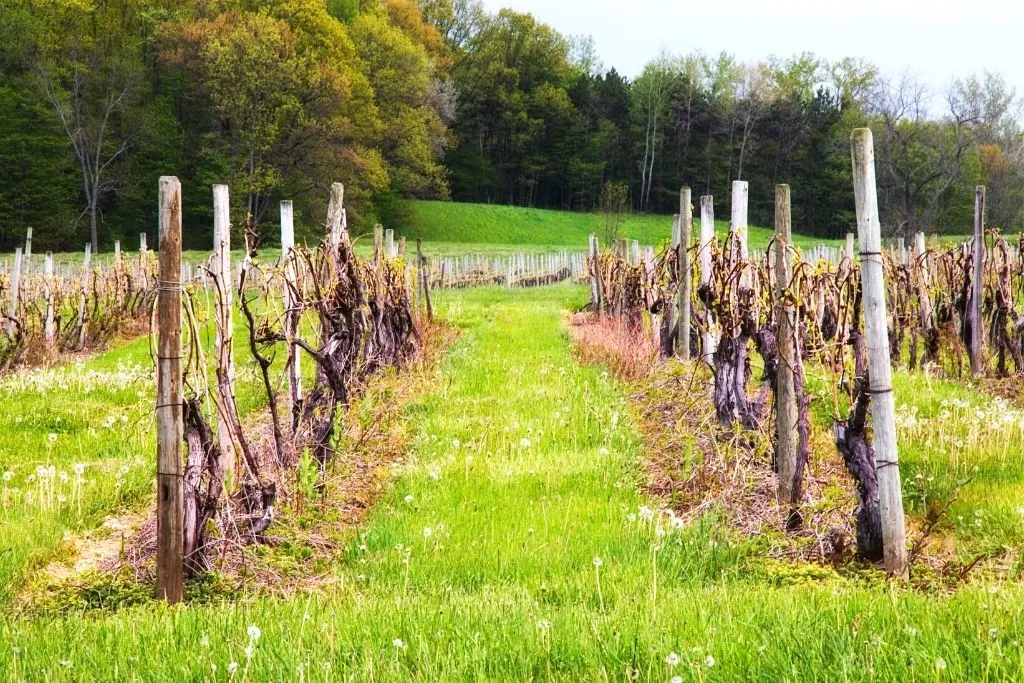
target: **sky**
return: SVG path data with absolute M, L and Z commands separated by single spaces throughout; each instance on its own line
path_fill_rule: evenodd
M 918 76 L 936 94 L 944 89 L 951 81 L 986 69 L 999 72 L 1018 95 L 1024 95 L 1024 2 L 992 0 L 930 0 L 708 0 L 482 0 L 489 12 L 505 7 L 530 14 L 567 35 L 591 35 L 605 69 L 614 68 L 632 78 L 663 48 L 680 55 L 699 49 L 713 55 L 725 51 L 744 61 L 759 61 L 773 55 L 784 57 L 809 51 L 832 61 L 846 56 L 867 58 L 889 77 L 908 71 Z

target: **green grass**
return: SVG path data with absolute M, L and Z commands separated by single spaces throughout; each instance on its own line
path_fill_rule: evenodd
M 396 233 L 411 239 L 422 237 L 426 243 L 455 242 L 468 244 L 527 245 L 536 248 L 585 250 L 589 233 L 602 234 L 600 215 L 590 213 L 580 213 L 504 206 L 430 201 L 409 201 L 410 224 L 396 229 Z M 619 232 L 620 237 L 639 240 L 643 244 L 657 245 L 670 238 L 673 218 L 669 216 L 631 213 L 624 221 Z M 750 248 L 764 248 L 771 237 L 772 230 L 750 225 L 748 235 Z M 801 247 L 823 244 L 838 246 L 841 242 L 795 234 L 795 243 Z M 719 236 L 724 238 L 728 231 L 728 221 L 718 220 L 715 225 Z M 727 215 L 723 207 L 719 212 Z
M 386 495 L 327 576 L 321 592 L 284 599 L 254 598 L 169 609 L 151 604 L 117 611 L 0 619 L 0 676 L 14 680 L 652 680 L 865 680 L 920 681 L 1019 680 L 1024 676 L 1024 592 L 1019 585 L 968 585 L 952 596 L 928 595 L 891 587 L 883 581 L 845 578 L 827 569 L 774 564 L 760 559 L 758 542 L 738 540 L 711 515 L 692 525 L 675 526 L 641 495 L 640 445 L 620 385 L 600 369 L 577 366 L 560 322 L 566 308 L 582 302 L 582 288 L 558 287 L 510 292 L 499 288 L 437 293 L 438 313 L 466 328 L 439 370 L 431 392 L 407 408 L 411 446 Z M 112 467 L 127 457 L 146 461 L 149 442 L 103 455 Z M 263 631 L 256 642 L 246 632 L 251 624 Z M 665 663 L 672 652 L 680 663 Z

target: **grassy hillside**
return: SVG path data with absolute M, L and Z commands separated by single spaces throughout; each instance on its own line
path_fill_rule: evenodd
M 409 238 L 422 237 L 426 243 L 455 242 L 464 244 L 519 245 L 535 247 L 561 247 L 584 248 L 590 233 L 601 234 L 600 218 L 597 214 L 568 212 L 504 206 L 427 201 L 414 201 L 408 203 L 410 223 L 396 232 Z M 620 230 L 620 236 L 638 240 L 644 244 L 657 244 L 671 235 L 672 216 L 633 214 L 626 218 Z M 767 244 L 772 230 L 751 226 L 748 231 L 751 248 L 762 248 Z M 839 242 L 795 235 L 797 245 L 804 246 Z M 716 221 L 716 228 L 723 237 L 728 229 L 728 221 Z M 727 209 L 721 206 L 720 213 L 725 214 Z

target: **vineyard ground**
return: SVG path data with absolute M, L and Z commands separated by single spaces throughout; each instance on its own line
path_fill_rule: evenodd
M 409 448 L 386 493 L 316 592 L 287 598 L 248 597 L 171 609 L 152 603 L 123 610 L 13 617 L 7 608 L 26 575 L 67 553 L 65 535 L 97 527 L 105 516 L 146 507 L 152 479 L 152 383 L 147 340 L 136 341 L 76 365 L 0 379 L 0 469 L 16 472 L 8 486 L 25 486 L 36 466 L 52 464 L 63 472 L 85 463 L 87 482 L 78 499 L 56 511 L 0 511 L 0 644 L 0 675 L 9 680 L 275 680 L 420 679 L 683 680 L 1018 680 L 1024 677 L 1024 592 L 1018 582 L 972 581 L 952 594 L 926 594 L 809 565 L 780 570 L 760 559 L 758 542 L 738 538 L 712 514 L 686 526 L 660 525 L 659 505 L 644 496 L 641 444 L 622 383 L 601 368 L 578 365 L 564 322 L 567 311 L 585 302 L 585 290 L 563 285 L 515 292 L 497 288 L 436 293 L 439 315 L 464 327 L 427 394 L 408 407 Z M 957 511 L 980 538 L 996 545 L 1016 540 L 1012 504 L 1024 475 L 1009 459 L 1020 450 L 1000 432 L 968 432 L 971 414 L 990 410 L 991 400 L 973 389 L 902 377 L 896 389 L 905 415 L 932 421 L 920 425 L 921 449 L 904 448 L 911 475 L 955 476 L 946 439 L 973 440 L 962 452 L 1002 459 L 975 479 L 973 498 L 986 502 L 991 484 L 1000 523 L 975 525 L 970 507 Z M 238 395 L 251 408 L 257 393 L 242 370 Z M 963 421 L 944 416 L 944 410 L 962 411 Z M 812 388 L 826 396 L 827 378 Z

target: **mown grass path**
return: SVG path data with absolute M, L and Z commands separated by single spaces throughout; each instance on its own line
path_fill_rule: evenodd
M 432 392 L 408 409 L 414 437 L 393 484 L 319 594 L 166 608 L 151 605 L 117 612 L 0 622 L 0 678 L 51 680 L 672 680 L 1018 680 L 1024 677 L 1024 595 L 1018 586 L 966 588 L 952 597 L 927 596 L 849 581 L 823 570 L 777 572 L 758 559 L 756 542 L 738 542 L 710 516 L 700 524 L 676 525 L 641 494 L 640 449 L 620 386 L 599 369 L 578 367 L 561 323 L 566 307 L 582 296 L 580 289 L 557 287 L 531 291 L 481 290 L 443 294 L 438 309 L 467 328 L 440 369 Z

